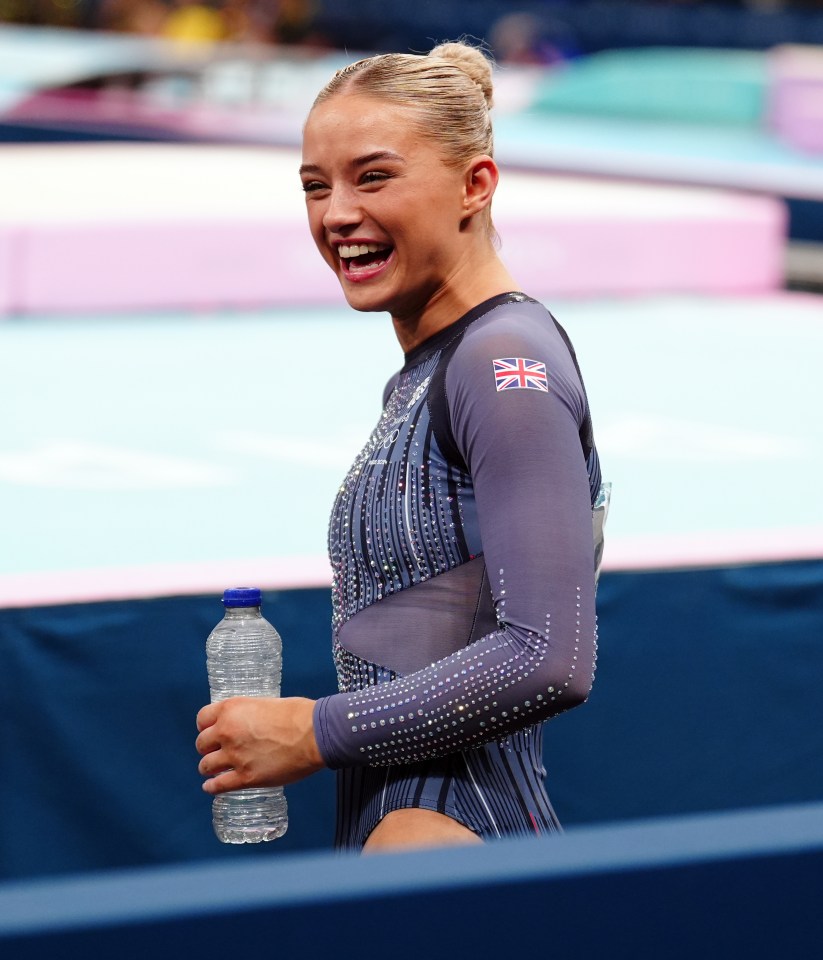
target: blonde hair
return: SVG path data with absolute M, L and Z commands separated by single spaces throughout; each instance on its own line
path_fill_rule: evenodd
M 316 98 L 314 107 L 339 94 L 362 94 L 410 108 L 416 115 L 416 124 L 422 132 L 441 146 L 445 163 L 458 166 L 477 154 L 493 155 L 493 134 L 489 112 L 493 98 L 492 65 L 480 49 L 460 41 L 439 44 L 427 55 L 405 54 L 385 54 L 362 59 L 338 71 Z
M 459 167 L 478 154 L 493 156 L 493 130 L 489 111 L 493 104 L 492 63 L 482 50 L 462 40 L 438 44 L 427 55 L 409 54 L 382 54 L 359 60 L 338 71 L 316 97 L 312 109 L 337 95 L 355 93 L 410 108 L 410 120 L 423 136 L 439 144 L 445 164 Z M 491 220 L 491 210 L 488 206 L 481 215 L 494 245 L 500 242 Z

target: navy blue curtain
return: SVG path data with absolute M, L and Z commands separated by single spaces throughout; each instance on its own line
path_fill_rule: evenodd
M 669 815 L 823 799 L 823 723 L 823 561 L 684 571 L 607 574 L 601 580 L 598 598 L 600 637 L 596 681 L 588 704 L 559 718 L 547 727 L 545 754 L 550 792 L 562 821 L 573 823 Z
M 597 680 L 588 704 L 553 721 L 545 729 L 549 792 L 563 823 L 575 824 L 823 799 L 823 683 L 823 561 L 705 570 L 603 574 L 599 595 L 600 647 Z M 288 789 L 291 827 L 282 841 L 237 849 L 220 844 L 211 832 L 210 799 L 201 791 L 194 745 L 196 712 L 208 699 L 204 649 L 206 636 L 223 613 L 218 597 L 189 597 L 0 611 L 0 876 L 6 878 L 235 856 L 258 857 L 331 846 L 333 827 L 333 775 L 326 772 Z M 329 638 L 329 591 L 309 589 L 266 593 L 263 610 L 284 637 L 284 695 L 320 696 L 335 689 Z
M 219 843 L 211 829 L 210 799 L 201 790 L 194 745 L 196 711 L 209 700 L 205 661 L 205 638 L 222 616 L 220 598 L 188 597 L 0 611 L 0 767 L 4 786 L 0 793 L 0 875 L 10 877 L 237 855 L 237 848 Z M 329 642 L 330 600 L 326 589 L 264 594 L 264 612 L 284 639 L 284 695 L 320 696 L 336 689 Z M 242 856 L 269 856 L 278 851 L 330 846 L 333 828 L 333 774 L 325 773 L 289 789 L 290 827 L 285 837 L 275 843 L 244 846 Z

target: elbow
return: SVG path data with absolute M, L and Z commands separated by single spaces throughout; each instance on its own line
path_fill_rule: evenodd
M 586 702 L 590 694 L 593 684 L 593 669 L 582 668 L 576 664 L 569 665 L 563 673 L 554 668 L 541 671 L 541 693 L 545 698 L 552 712 L 565 712 Z
M 589 643 L 577 642 L 560 648 L 554 647 L 547 642 L 548 638 L 540 638 L 533 632 L 528 632 L 520 651 L 524 652 L 534 667 L 529 686 L 530 700 L 536 699 L 542 709 L 551 715 L 569 710 L 586 702 L 592 689 L 595 669 L 596 649 L 594 642 Z
M 574 681 L 570 681 L 568 687 L 564 691 L 565 709 L 570 709 L 581 705 L 587 701 L 591 692 L 593 684 L 593 675 L 589 674 L 588 676 L 582 675 L 575 677 Z

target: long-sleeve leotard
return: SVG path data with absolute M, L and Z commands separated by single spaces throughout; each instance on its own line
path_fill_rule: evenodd
M 489 300 L 408 354 L 403 370 L 391 381 L 381 419 L 344 481 L 334 505 L 329 538 L 333 571 L 334 647 L 341 692 L 317 701 L 314 726 L 323 758 L 333 768 L 411 764 L 497 742 L 581 703 L 589 694 L 595 665 L 596 639 L 591 509 L 600 483 L 599 459 L 591 441 L 588 402 L 569 343 L 543 306 L 518 293 Z

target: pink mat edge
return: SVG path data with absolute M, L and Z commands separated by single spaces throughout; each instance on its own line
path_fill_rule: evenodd
M 331 588 L 331 571 L 327 558 L 319 556 L 278 557 L 183 564 L 164 564 L 0 575 L 0 609 L 106 602 L 110 601 L 214 594 L 218 599 L 226 587 L 252 584 L 266 590 Z M 759 531 L 710 532 L 676 536 L 649 535 L 616 538 L 607 541 L 603 569 L 609 572 L 647 572 L 814 560 L 823 560 L 823 526 Z

